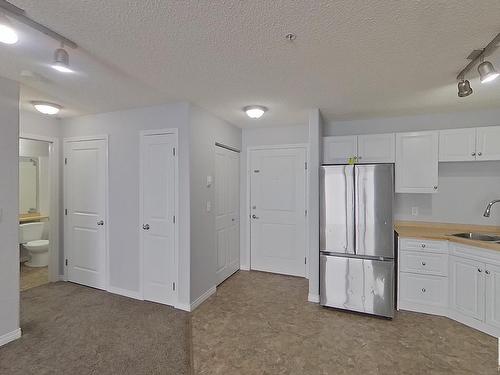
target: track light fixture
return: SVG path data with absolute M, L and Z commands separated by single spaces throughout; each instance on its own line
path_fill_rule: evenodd
M 495 69 L 492 63 L 488 61 L 484 61 L 480 63 L 478 67 L 478 71 L 480 75 L 480 79 L 481 83 L 485 83 L 490 82 L 496 79 L 499 75 L 499 74 Z
M 466 97 L 472 94 L 474 92 L 473 91 L 468 80 L 464 80 L 463 77 L 458 83 L 458 96 L 461 97 Z
M 493 65 L 490 61 L 484 61 L 484 58 L 493 52 L 497 47 L 500 42 L 500 32 L 482 49 L 472 51 L 467 58 L 470 61 L 465 68 L 463 68 L 457 76 L 458 84 L 458 97 L 465 97 L 471 95 L 473 91 L 468 80 L 465 79 L 465 75 L 475 66 L 479 64 L 477 68 L 480 78 L 481 83 L 486 83 L 495 80 L 500 74 L 495 69 Z
M 52 68 L 60 72 L 65 73 L 71 73 L 74 71 L 70 69 L 69 64 L 69 56 L 68 52 L 64 49 L 64 45 L 61 45 L 61 47 L 55 50 L 54 57 L 54 61 L 52 65 Z

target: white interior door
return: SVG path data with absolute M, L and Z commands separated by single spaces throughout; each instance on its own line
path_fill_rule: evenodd
M 176 135 L 172 134 L 141 135 L 141 178 L 140 182 L 141 222 L 142 276 L 143 299 L 170 305 L 174 304 L 176 300 L 175 284 L 176 278 L 175 235 L 175 188 L 176 184 L 175 159 Z
M 305 277 L 306 230 L 306 150 L 302 147 L 296 148 L 256 150 L 250 152 L 251 204 L 250 208 L 251 234 L 251 269 Z
M 240 222 L 239 213 L 239 193 L 240 189 L 239 180 L 239 153 L 217 146 L 215 148 L 215 194 L 216 216 L 216 238 L 217 260 L 217 284 L 219 284 L 239 269 L 240 259 L 239 238 L 240 234 L 239 229 Z
M 84 140 L 65 142 L 65 189 L 66 237 L 65 241 L 67 258 L 67 276 L 69 281 L 101 289 L 106 289 L 106 232 L 105 228 L 107 187 L 106 179 L 107 169 L 107 140 Z

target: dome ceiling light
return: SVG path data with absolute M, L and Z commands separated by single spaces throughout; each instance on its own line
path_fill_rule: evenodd
M 32 101 L 31 103 L 37 111 L 43 114 L 48 115 L 55 115 L 59 113 L 59 112 L 62 108 L 63 107 L 57 104 L 43 101 Z
M 478 64 L 477 68 L 480 78 L 480 83 L 487 83 L 496 79 L 500 74 L 495 69 L 493 65 L 490 61 L 484 61 L 484 58 L 493 52 L 497 47 L 500 42 L 500 32 L 489 42 L 487 46 L 482 49 L 472 51 L 467 58 L 470 61 L 464 69 L 457 75 L 458 85 L 458 97 L 466 97 L 472 94 L 473 92 L 469 81 L 465 79 L 465 75 L 475 66 Z
M 263 106 L 257 105 L 251 105 L 243 108 L 243 110 L 247 115 L 249 118 L 254 119 L 258 119 L 263 116 L 264 113 L 268 111 L 268 108 Z

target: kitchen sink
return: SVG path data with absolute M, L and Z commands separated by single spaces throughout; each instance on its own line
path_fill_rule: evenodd
M 500 241 L 500 235 L 491 234 L 479 233 L 469 232 L 465 232 L 467 233 L 458 233 L 452 234 L 452 236 L 462 238 L 473 240 L 492 242 L 496 242 Z

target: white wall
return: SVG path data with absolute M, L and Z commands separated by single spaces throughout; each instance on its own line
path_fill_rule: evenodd
M 110 286 L 135 294 L 139 292 L 139 136 L 141 130 L 172 128 L 179 129 L 179 221 L 179 279 L 178 283 L 179 303 L 188 306 L 190 301 L 189 271 L 190 267 L 190 236 L 189 231 L 190 219 L 189 196 L 189 158 L 188 103 L 175 103 L 173 104 L 86 116 L 62 120 L 62 133 L 64 138 L 82 136 L 108 134 L 109 139 L 109 232 Z
M 298 126 L 263 128 L 244 128 L 242 134 L 242 142 L 240 160 L 240 221 L 241 225 L 240 232 L 240 263 L 242 269 L 250 269 L 250 250 L 248 246 L 249 236 L 249 230 L 246 219 L 249 214 L 247 203 L 247 185 L 248 181 L 247 160 L 249 147 L 290 144 L 308 144 L 308 125 L 296 125 Z
M 484 218 L 482 214 L 487 202 L 495 198 L 500 198 L 500 162 L 459 162 L 455 163 L 439 163 L 439 192 L 435 194 L 396 194 L 395 217 L 400 220 L 445 222 L 471 224 L 500 225 L 500 207 L 492 208 L 491 218 Z M 324 127 L 324 135 L 372 134 L 376 133 L 430 130 L 500 125 L 500 110 L 481 111 L 425 115 L 389 118 L 381 118 L 349 121 L 331 122 Z M 412 207 L 418 207 L 419 215 L 415 216 L 410 215 Z
M 14 334 L 19 328 L 19 275 L 18 212 L 18 155 L 19 113 L 19 88 L 17 83 L 0 77 L 0 177 L 0 298 L 0 342 L 9 334 Z
M 215 177 L 215 143 L 217 142 L 241 150 L 241 129 L 234 126 L 216 117 L 204 110 L 196 106 L 190 106 L 190 133 L 191 199 L 191 304 L 195 301 L 212 287 L 216 285 L 217 256 L 216 241 L 215 208 L 215 183 L 210 187 L 206 187 L 207 176 Z M 206 205 L 209 200 L 212 206 L 211 212 L 207 212 Z

